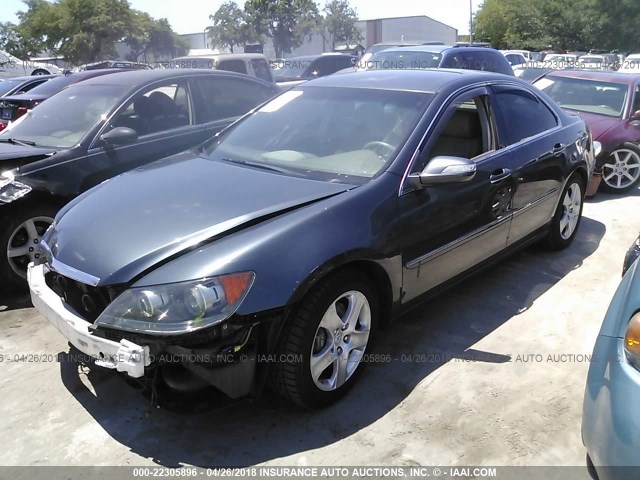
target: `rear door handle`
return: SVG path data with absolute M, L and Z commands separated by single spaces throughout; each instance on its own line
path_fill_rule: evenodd
M 512 170 L 507 168 L 502 168 L 502 169 L 495 171 L 489 178 L 491 183 L 493 184 L 498 183 L 507 179 L 511 177 L 512 173 Z

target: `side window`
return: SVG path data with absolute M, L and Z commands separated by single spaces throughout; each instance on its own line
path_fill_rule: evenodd
M 636 86 L 634 96 L 634 100 L 631 113 L 632 117 L 636 112 L 640 111 L 640 84 Z
M 334 73 L 340 70 L 350 67 L 352 65 L 351 58 L 352 57 L 345 55 L 336 56 L 328 57 L 330 60 L 328 67 L 324 74 L 329 75 Z
M 501 89 L 496 92 L 496 104 L 502 115 L 503 123 L 507 126 L 511 144 L 516 143 L 556 127 L 558 124 L 556 117 L 548 107 L 534 95 L 524 90 L 516 89 Z
M 252 59 L 251 62 L 252 67 L 256 75 L 256 77 L 269 82 L 273 82 L 273 77 L 272 79 L 271 71 L 267 62 L 263 59 Z
M 440 156 L 447 156 L 471 159 L 478 157 L 494 149 L 495 145 L 491 115 L 487 110 L 488 100 L 487 96 L 482 95 L 454 103 L 448 108 L 443 127 L 429 150 L 425 151 L 413 169 L 415 172 L 421 171 L 432 158 Z
M 137 132 L 139 136 L 155 133 L 193 124 L 192 104 L 186 82 L 174 82 L 159 86 L 156 85 L 135 95 L 111 121 L 111 128 L 120 127 L 126 127 L 131 128 Z
M 272 88 L 254 81 L 237 78 L 226 78 L 221 76 L 216 78 L 211 77 L 207 78 L 200 77 L 195 80 L 202 97 L 204 110 L 201 114 L 203 123 L 240 116 L 272 97 L 275 93 Z
M 25 93 L 29 91 L 39 85 L 46 82 L 47 80 L 46 78 L 45 80 L 37 81 L 32 82 L 27 85 L 22 87 L 19 92 L 15 92 L 15 94 L 20 94 Z
M 247 71 L 245 63 L 243 60 L 225 60 L 218 63 L 217 69 L 222 70 L 245 74 L 247 74 Z

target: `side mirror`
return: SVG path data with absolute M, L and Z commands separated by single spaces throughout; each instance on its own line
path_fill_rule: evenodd
M 635 126 L 638 127 L 640 127 L 640 110 L 636 110 L 632 115 L 630 119 L 630 123 Z
M 116 127 L 110 131 L 100 136 L 100 140 L 105 144 L 111 146 L 127 145 L 135 143 L 138 139 L 138 135 L 136 131 L 130 128 L 126 127 Z
M 422 172 L 418 174 L 411 174 L 408 178 L 412 186 L 418 190 L 426 186 L 432 186 L 457 183 L 463 183 L 471 180 L 476 175 L 476 165 L 473 160 L 457 157 L 440 156 L 431 159 Z

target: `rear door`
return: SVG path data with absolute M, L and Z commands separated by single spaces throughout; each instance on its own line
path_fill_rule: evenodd
M 567 144 L 566 136 L 555 113 L 539 98 L 533 93 L 520 86 L 494 86 L 495 106 L 501 128 L 499 141 L 502 149 L 509 153 L 505 167 L 509 169 L 516 181 L 512 207 L 514 214 L 509 239 L 509 244 L 516 242 L 549 222 L 555 211 L 556 205 L 563 186 L 565 166 L 568 162 L 567 151 L 571 150 Z

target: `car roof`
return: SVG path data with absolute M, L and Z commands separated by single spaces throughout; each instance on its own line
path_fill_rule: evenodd
M 597 80 L 615 83 L 628 84 L 632 84 L 640 78 L 640 74 L 635 74 L 600 71 L 578 70 L 561 70 L 557 71 L 552 71 L 544 77 L 561 77 L 593 80 Z
M 448 69 L 422 69 L 420 70 L 374 70 L 351 72 L 338 75 L 331 75 L 319 78 L 303 84 L 302 89 L 306 86 L 356 88 L 366 88 L 388 90 L 411 91 L 427 93 L 437 93 L 445 88 L 456 88 L 461 85 L 484 81 L 499 80 L 505 80 L 525 85 L 526 83 L 509 76 L 497 73 L 485 71 Z
M 209 54 L 195 55 L 176 57 L 171 61 L 178 61 L 198 59 L 230 60 L 237 59 L 244 60 L 259 59 L 263 59 L 267 58 L 262 54 L 258 53 L 239 53 L 237 54 Z
M 248 79 L 262 83 L 269 86 L 274 86 L 270 83 L 248 75 L 227 71 L 204 69 L 178 69 L 132 70 L 106 69 L 110 74 L 87 80 L 82 82 L 83 85 L 128 85 L 134 88 L 147 84 L 154 81 L 173 78 L 181 78 L 199 75 L 219 76 Z M 86 72 L 105 71 L 103 70 L 90 70 Z M 79 75 L 85 72 L 79 72 L 72 75 Z
M 396 46 L 383 50 L 383 52 L 394 52 L 413 51 L 429 53 L 439 53 L 447 49 L 455 48 L 447 45 L 414 45 L 412 46 Z M 461 47 L 455 47 L 458 48 L 463 48 Z

